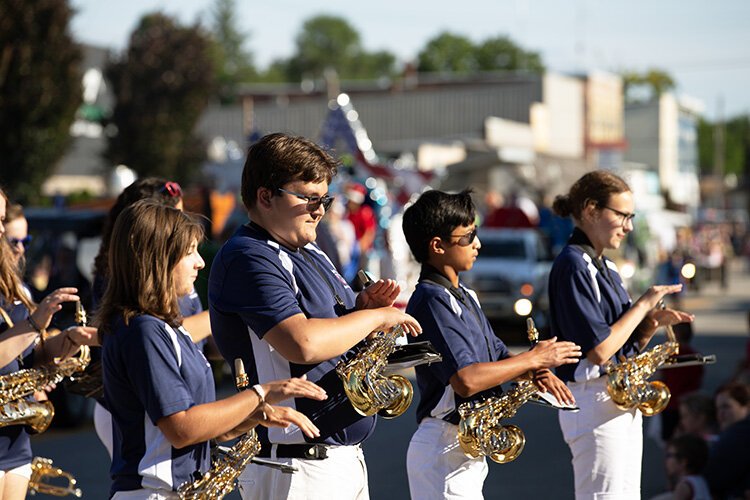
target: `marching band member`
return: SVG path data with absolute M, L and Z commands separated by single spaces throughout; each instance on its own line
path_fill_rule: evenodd
M 420 400 L 417 412 L 418 428 L 410 442 L 407 455 L 407 467 L 410 493 L 413 500 L 445 498 L 481 499 L 483 484 L 488 472 L 485 457 L 470 458 L 465 455 L 458 442 L 459 405 L 464 402 L 501 394 L 500 385 L 535 369 L 540 390 L 549 390 L 560 402 L 574 404 L 573 397 L 563 383 L 547 369 L 561 364 L 577 362 L 581 349 L 569 342 L 542 341 L 531 351 L 512 356 L 503 342 L 494 333 L 473 292 L 460 281 L 459 273 L 471 269 L 482 246 L 475 223 L 475 210 L 469 190 L 454 195 L 435 190 L 426 192 L 404 212 L 403 231 L 413 255 L 422 267 L 419 281 L 406 309 L 424 327 L 424 335 L 442 355 L 442 361 L 415 367 L 420 391 Z
M 568 194 L 556 197 L 552 209 L 558 216 L 573 216 L 575 228 L 567 245 L 555 259 L 549 279 L 549 291 L 552 335 L 581 345 L 583 356 L 579 363 L 557 367 L 557 374 L 568 386 L 578 402 L 580 412 L 559 412 L 559 419 L 564 439 L 572 451 L 576 499 L 631 499 L 640 497 L 642 446 L 642 415 L 637 408 L 626 411 L 616 408 L 607 391 L 607 381 L 602 366 L 610 360 L 617 361 L 620 355 L 630 357 L 644 349 L 659 326 L 692 321 L 692 315 L 669 309 L 654 309 L 665 295 L 680 292 L 681 285 L 653 286 L 636 301 L 632 302 L 614 263 L 602 255 L 606 249 L 618 249 L 628 233 L 633 230 L 634 206 L 633 194 L 627 184 L 618 176 L 604 169 L 584 174 L 571 188 Z
M 244 433 L 257 424 L 285 427 L 293 424 L 309 437 L 318 437 L 318 430 L 305 416 L 290 408 L 269 406 L 290 397 L 309 397 L 321 402 L 327 397 L 321 388 L 303 378 L 295 378 L 262 384 L 219 401 L 215 401 L 214 382 L 210 366 L 183 326 L 177 298 L 191 291 L 198 270 L 205 264 L 196 250 L 203 233 L 201 225 L 178 209 L 143 200 L 125 209 L 118 217 L 113 229 L 109 253 L 109 281 L 97 314 L 103 345 L 103 368 L 105 400 L 113 416 L 114 428 L 114 453 L 111 473 L 113 481 L 111 493 L 115 499 L 173 498 L 179 485 L 193 480 L 195 472 L 205 473 L 210 466 L 209 439 L 225 440 Z
M 293 474 L 284 474 L 274 469 L 249 464 L 239 482 L 240 491 L 244 499 L 369 499 L 366 466 L 360 445 L 373 431 L 376 416 L 363 417 L 350 405 L 334 367 L 346 352 L 373 331 L 402 324 L 408 333 L 415 334 L 421 329 L 412 317 L 392 307 L 400 289 L 394 281 L 378 281 L 356 296 L 315 242 L 317 225 L 334 199 L 328 193 L 329 184 L 337 169 L 337 162 L 308 139 L 271 133 L 249 148 L 242 176 L 241 195 L 251 221 L 239 228 L 214 258 L 209 283 L 209 304 L 212 328 L 217 345 L 226 360 L 241 356 L 252 382 L 264 382 L 281 374 L 300 376 L 304 374 L 327 390 L 330 398 L 324 402 L 295 399 L 288 403 L 308 416 L 322 433 L 316 439 L 307 439 L 294 428 L 261 430 L 259 434 L 263 447 L 261 455 L 292 463 L 299 470 Z
M 32 303 L 17 274 L 16 262 L 4 235 L 5 231 L 4 224 L 8 200 L 4 192 L 0 190 L 0 376 L 47 363 L 52 362 L 55 357 L 65 357 L 75 354 L 81 345 L 96 342 L 96 329 L 88 327 L 72 327 L 57 335 L 46 338 L 46 330 L 55 312 L 61 310 L 61 303 L 78 300 L 75 288 L 60 288 L 44 298 L 38 306 Z M 25 498 L 31 471 L 32 453 L 27 425 L 11 425 L 0 426 L 0 500 L 19 500 Z

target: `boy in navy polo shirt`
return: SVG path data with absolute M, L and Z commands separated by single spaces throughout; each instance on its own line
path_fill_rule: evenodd
M 295 399 L 288 403 L 309 418 L 320 430 L 320 438 L 308 439 L 296 428 L 258 430 L 263 447 L 259 456 L 287 462 L 298 469 L 294 474 L 284 474 L 273 468 L 248 465 L 238 483 L 242 497 L 262 500 L 286 498 L 315 499 L 369 499 L 365 461 L 359 444 L 372 433 L 376 417 L 364 417 L 357 412 L 347 398 L 335 368 L 344 355 L 371 332 L 401 324 L 408 333 L 415 334 L 421 330 L 416 320 L 392 306 L 400 290 L 394 280 L 378 281 L 356 296 L 326 256 L 315 243 L 317 226 L 334 199 L 327 194 L 329 184 L 336 172 L 337 162 L 311 141 L 282 134 L 272 134 L 262 138 L 249 149 L 242 177 L 242 198 L 252 221 L 239 228 L 217 254 L 213 262 L 209 282 L 209 306 L 214 337 L 221 353 L 228 360 L 241 356 L 252 384 L 274 379 L 284 374 L 306 378 L 324 388 L 329 397 L 326 401 Z
M 458 407 L 461 403 L 500 394 L 500 385 L 534 370 L 540 390 L 548 390 L 562 402 L 573 403 L 572 394 L 547 368 L 577 361 L 581 350 L 572 342 L 557 342 L 553 339 L 539 342 L 533 350 L 514 356 L 509 353 L 505 345 L 494 333 L 473 292 L 461 283 L 458 273 L 471 269 L 481 247 L 475 224 L 475 210 L 469 190 L 456 194 L 429 190 L 404 212 L 403 230 L 413 255 L 422 265 L 419 281 L 407 307 L 407 312 L 419 321 L 426 337 L 442 355 L 442 362 L 415 367 L 421 399 L 416 413 L 419 426 L 410 443 L 407 456 L 408 479 L 412 499 L 459 498 L 482 498 L 482 486 L 488 470 L 484 457 L 468 458 L 458 444 Z

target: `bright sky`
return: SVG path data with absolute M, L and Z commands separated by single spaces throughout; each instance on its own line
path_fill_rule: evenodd
M 593 69 L 616 71 L 623 69 L 645 70 L 651 67 L 666 69 L 678 82 L 677 92 L 702 100 L 708 118 L 727 117 L 750 112 L 750 2 L 743 0 L 459 0 L 371 0 L 326 0 L 317 7 L 309 0 L 276 0 L 260 2 L 237 0 L 239 27 L 249 34 L 247 45 L 259 66 L 264 67 L 275 58 L 287 57 L 294 52 L 294 40 L 304 21 L 320 13 L 343 17 L 358 31 L 367 50 L 390 50 L 402 61 L 413 60 L 428 40 L 444 30 L 466 36 L 476 42 L 501 34 L 508 35 L 523 47 L 540 52 L 548 68 L 567 73 Z M 189 24 L 199 18 L 208 22 L 212 0 L 129 0 L 125 1 L 71 0 L 78 12 L 72 23 L 73 32 L 79 41 L 123 49 L 130 33 L 144 13 L 160 10 Z

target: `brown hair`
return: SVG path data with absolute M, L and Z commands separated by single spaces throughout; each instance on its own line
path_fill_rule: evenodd
M 325 181 L 329 183 L 336 174 L 339 162 L 309 139 L 278 133 L 274 133 L 263 137 L 249 148 L 242 175 L 241 192 L 243 203 L 248 210 L 254 207 L 257 200 L 257 192 L 259 188 L 267 188 L 275 195 L 278 189 L 290 182 L 298 180 L 317 183 Z
M 128 207 L 117 217 L 110 240 L 109 261 L 110 277 L 97 316 L 96 323 L 102 333 L 110 332 L 114 320 L 121 316 L 127 324 L 132 317 L 146 313 L 159 318 L 174 326 L 181 324 L 182 319 L 179 308 L 172 272 L 177 264 L 188 252 L 193 241 L 203 239 L 203 226 L 189 215 L 175 208 L 162 205 L 153 200 L 141 200 Z
M 181 196 L 175 196 L 166 190 L 167 180 L 154 177 L 147 177 L 135 181 L 122 191 L 111 208 L 104 224 L 102 235 L 102 242 L 98 253 L 95 259 L 93 272 L 101 278 L 108 278 L 109 273 L 108 258 L 110 239 L 116 219 L 125 208 L 142 199 L 152 199 L 170 207 L 175 207 L 181 199 Z
M 750 405 L 750 387 L 745 384 L 738 382 L 730 382 L 720 387 L 716 390 L 715 395 L 725 393 L 732 399 L 743 407 Z
M 6 217 L 4 223 L 6 224 L 13 221 L 24 217 L 24 214 L 22 205 L 15 203 L 7 203 L 6 210 Z
M 16 301 L 20 301 L 32 314 L 36 307 L 25 292 L 17 268 L 13 263 L 12 254 L 12 250 L 6 238 L 0 238 L 0 299 L 4 300 L 6 304 Z M 0 194 L 7 206 L 11 206 L 8 198 L 2 188 L 0 188 Z
M 584 175 L 572 185 L 568 194 L 556 196 L 552 206 L 553 212 L 562 217 L 572 215 L 574 219 L 580 220 L 583 209 L 590 202 L 594 202 L 599 208 L 608 204 L 611 195 L 630 191 L 628 184 L 619 176 L 607 170 L 595 170 Z

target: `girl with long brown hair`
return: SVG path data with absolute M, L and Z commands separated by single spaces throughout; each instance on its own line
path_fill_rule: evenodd
M 56 335 L 47 337 L 46 329 L 49 325 L 53 315 L 60 309 L 63 302 L 79 300 L 76 288 L 61 288 L 44 298 L 40 304 L 34 304 L 22 285 L 10 245 L 6 242 L 4 224 L 8 199 L 0 188 L 0 376 L 9 374 L 19 370 L 52 362 L 55 357 L 65 358 L 76 353 L 82 344 L 95 342 L 96 329 L 88 327 L 72 327 Z M 32 454 L 28 429 L 25 425 L 6 425 L 0 428 L 0 500 L 19 500 L 25 498 L 31 471 Z
M 209 466 L 209 439 L 227 440 L 246 432 L 257 424 L 285 427 L 293 424 L 311 438 L 320 432 L 305 416 L 289 407 L 272 405 L 290 397 L 306 397 L 322 400 L 327 397 L 321 388 L 301 377 L 257 385 L 251 389 L 216 402 L 211 368 L 184 328 L 177 300 L 191 289 L 198 272 L 204 264 L 196 248 L 203 235 L 201 224 L 177 209 L 142 200 L 125 209 L 118 217 L 112 232 L 109 253 L 109 281 L 95 320 L 102 331 L 104 389 L 105 399 L 114 421 L 114 452 L 111 473 L 113 498 L 170 498 L 181 484 L 192 480 L 196 471 L 205 473 Z

